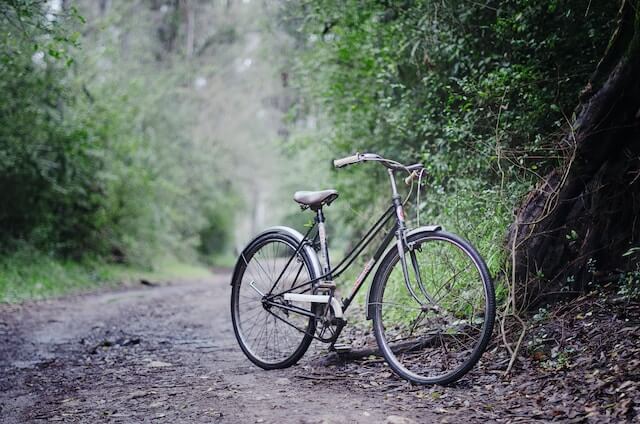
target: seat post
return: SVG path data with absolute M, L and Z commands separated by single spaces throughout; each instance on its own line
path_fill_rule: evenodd
M 328 274 L 330 269 L 330 262 L 328 248 L 325 225 L 325 218 L 323 212 L 322 207 L 318 207 L 316 210 L 316 221 L 318 225 L 318 232 L 320 244 L 320 255 L 322 263 L 323 269 L 323 274 Z M 327 281 L 332 279 L 330 275 L 327 275 Z

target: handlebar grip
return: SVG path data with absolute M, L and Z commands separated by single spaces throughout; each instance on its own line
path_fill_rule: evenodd
M 350 156 L 339 159 L 334 160 L 333 163 L 336 168 L 341 168 L 345 166 L 360 162 L 361 160 L 361 156 L 358 152 L 354 155 Z

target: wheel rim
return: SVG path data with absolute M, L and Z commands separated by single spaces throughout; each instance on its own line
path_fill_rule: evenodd
M 254 249 L 252 254 L 244 254 L 241 258 L 244 262 L 244 269 L 236 294 L 234 311 L 238 335 L 242 344 L 250 355 L 258 361 L 268 365 L 275 365 L 285 362 L 297 354 L 304 344 L 305 334 L 312 324 L 312 320 L 308 317 L 273 306 L 265 306 L 262 294 L 267 294 L 286 266 L 289 259 L 295 252 L 295 247 L 283 240 L 267 240 Z M 311 279 L 311 272 L 299 253 L 287 267 L 273 293 L 284 290 Z M 295 306 L 311 312 L 311 303 L 296 302 Z M 281 298 L 276 298 L 275 302 L 290 304 Z M 305 288 L 293 291 L 299 293 L 305 291 Z
M 388 268 L 380 304 L 378 309 L 384 348 L 392 366 L 407 378 L 417 382 L 441 382 L 455 379 L 472 367 L 480 353 L 487 328 L 486 318 L 492 319 L 480 265 L 458 242 L 438 237 L 430 237 L 415 242 L 413 253 L 418 266 L 422 287 L 418 282 L 409 251 L 406 256 L 411 283 L 411 290 L 406 286 L 398 256 Z

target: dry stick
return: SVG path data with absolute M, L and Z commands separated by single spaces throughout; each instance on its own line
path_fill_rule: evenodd
M 300 374 L 302 375 L 295 375 L 295 377 L 308 380 L 328 380 L 326 381 L 333 380 L 344 380 L 345 378 L 346 377 L 338 376 L 328 376 L 308 375 L 304 375 Z
M 513 356 L 513 351 L 510 345 L 507 340 L 506 335 L 505 325 L 506 317 L 510 315 L 506 313 L 506 309 L 502 316 L 502 318 L 500 322 L 500 328 L 503 341 L 505 347 L 511 356 Z
M 509 354 L 513 357 L 513 351 L 508 341 L 507 340 L 505 327 L 506 319 L 510 314 L 508 312 L 513 299 L 514 295 L 514 283 L 515 279 L 513 278 L 508 280 L 508 297 L 505 303 L 504 308 L 500 322 L 500 326 L 503 342 Z M 517 238 L 518 226 L 516 221 L 514 233 L 514 240 Z M 515 264 L 515 256 L 512 250 L 512 268 Z M 512 275 L 516 275 L 515 274 L 512 269 Z
M 507 368 L 504 375 L 509 375 L 514 364 L 521 346 L 523 340 L 526 334 L 527 327 L 524 321 L 517 315 L 513 315 L 520 323 L 522 326 L 522 330 L 519 338 L 517 343 L 515 347 Z
M 502 149 L 500 145 L 499 124 L 500 124 L 501 112 L 503 108 L 503 103 L 507 91 L 505 87 L 500 104 L 495 128 L 496 148 L 497 165 L 500 175 L 501 173 L 500 194 L 501 198 L 502 198 L 504 186 L 505 178 L 505 173 L 502 167 L 500 162 L 502 155 L 501 153 Z
M 514 233 L 514 237 L 512 243 L 512 249 L 511 253 L 512 259 L 511 282 L 510 286 L 511 290 L 511 305 L 512 311 L 515 315 L 517 313 L 516 302 L 516 246 L 515 246 L 519 229 L 518 224 L 518 218 L 516 217 Z M 525 286 L 526 289 L 526 283 Z
M 496 152 L 498 169 L 501 176 L 500 189 L 500 196 L 502 197 L 505 179 L 505 173 L 501 166 L 502 150 L 500 144 L 500 137 L 499 128 L 504 99 L 506 95 L 506 88 L 499 106 L 495 129 L 495 148 Z M 509 292 L 508 297 L 500 322 L 500 326 L 503 342 L 507 350 L 513 358 L 514 353 L 510 345 L 507 340 L 505 326 L 506 318 L 508 315 L 509 304 L 511 303 L 511 299 L 515 297 L 515 283 L 509 284 Z M 514 238 L 514 240 L 517 239 L 517 234 L 518 230 L 517 219 L 516 220 Z M 515 259 L 515 256 L 512 251 L 512 255 Z M 511 280 L 515 282 L 515 277 Z
M 312 360 L 312 365 L 319 366 L 327 366 L 348 361 L 357 360 L 373 355 L 380 357 L 381 353 L 378 346 L 371 348 L 365 348 L 357 350 L 352 350 L 344 353 L 332 352 L 325 356 Z M 392 349 L 394 353 L 411 352 L 418 349 L 432 345 L 438 339 L 434 336 L 416 340 L 401 341 L 392 345 Z M 383 358 L 368 360 L 367 363 L 380 362 L 384 362 Z
M 502 318 L 501 325 L 503 340 L 507 349 L 512 354 L 507 368 L 504 374 L 506 376 L 510 373 L 514 364 L 526 333 L 527 327 L 523 320 L 519 317 L 517 309 L 515 292 L 516 286 L 516 266 L 515 245 L 518 233 L 518 221 L 516 217 L 514 236 L 512 243 L 512 276 L 509 289 L 509 298 L 505 307 L 505 313 Z M 522 326 L 522 330 L 514 349 L 511 349 L 510 345 L 507 342 L 504 327 L 507 315 L 510 315 L 517 319 Z M 508 314 L 506 312 L 508 311 L 509 305 L 511 305 L 512 313 Z

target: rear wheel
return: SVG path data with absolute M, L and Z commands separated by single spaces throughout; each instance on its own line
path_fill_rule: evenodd
M 242 350 L 253 363 L 264 369 L 284 368 L 295 364 L 304 354 L 312 341 L 315 330 L 315 318 L 266 303 L 264 295 L 270 292 L 278 293 L 315 278 L 314 268 L 306 250 L 302 249 L 287 266 L 288 261 L 295 253 L 298 242 L 292 237 L 283 233 L 269 233 L 255 239 L 243 252 L 239 260 L 232 284 L 231 308 L 234 331 Z M 313 304 L 298 302 L 293 305 L 280 296 L 272 299 L 272 302 L 285 306 L 294 306 L 300 310 L 313 314 Z M 292 291 L 296 293 L 307 293 L 311 290 L 308 286 Z M 280 276 L 277 286 L 271 289 Z
M 383 260 L 373 283 L 371 301 L 374 332 L 381 351 L 391 368 L 403 378 L 418 384 L 448 384 L 460 378 L 474 366 L 484 351 L 491 336 L 495 314 L 495 300 L 494 289 L 484 261 L 468 242 L 452 234 L 442 231 L 434 232 L 426 231 L 410 235 L 407 240 L 410 247 L 405 255 L 410 281 L 408 287 L 405 281 L 398 252 L 392 249 Z

